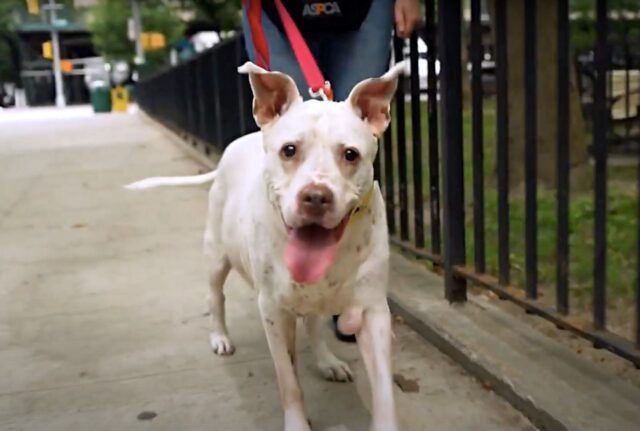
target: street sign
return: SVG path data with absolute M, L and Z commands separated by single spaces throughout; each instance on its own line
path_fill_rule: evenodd
M 58 29 L 62 29 L 68 26 L 69 24 L 68 20 L 63 18 L 57 18 L 59 19 L 55 19 L 52 23 L 53 26 Z
M 127 21 L 127 36 L 130 41 L 134 41 L 135 39 L 135 24 L 134 19 L 130 17 Z
M 96 6 L 99 2 L 99 0 L 74 0 L 74 5 L 76 8 L 87 7 Z

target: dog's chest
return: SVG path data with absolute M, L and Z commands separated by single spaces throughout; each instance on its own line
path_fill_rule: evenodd
M 286 310 L 301 316 L 312 314 L 338 314 L 352 301 L 353 295 L 353 289 L 348 283 L 328 280 L 314 285 L 303 285 L 292 282 L 276 289 L 274 293 L 275 298 L 280 305 Z
M 311 285 L 299 284 L 292 281 L 288 275 L 286 268 L 282 268 L 285 276 L 282 283 L 276 283 L 273 287 L 272 293 L 279 304 L 285 309 L 298 315 L 317 314 L 338 314 L 346 307 L 353 302 L 354 290 L 354 282 L 359 268 L 362 263 L 358 255 L 349 248 L 341 254 L 325 279 L 318 283 Z

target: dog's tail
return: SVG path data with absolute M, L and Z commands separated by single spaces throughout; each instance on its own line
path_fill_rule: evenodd
M 205 174 L 193 176 L 160 177 L 153 177 L 144 179 L 124 186 L 124 188 L 131 190 L 140 190 L 164 186 L 185 186 L 202 184 L 215 181 L 216 176 L 216 172 L 215 170 Z

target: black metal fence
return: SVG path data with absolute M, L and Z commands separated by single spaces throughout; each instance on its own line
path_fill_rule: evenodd
M 216 46 L 177 66 L 163 71 L 140 82 L 137 88 L 137 97 L 139 105 L 150 115 L 166 125 L 189 138 L 194 143 L 203 142 L 208 153 L 212 147 L 222 151 L 228 143 L 245 134 L 257 130 L 252 113 L 252 94 L 247 78 L 237 73 L 237 67 L 247 61 L 242 38 L 235 37 L 224 41 Z
M 633 329 L 622 336 L 607 329 L 608 285 L 608 220 L 620 216 L 608 208 L 609 154 L 623 140 L 629 149 L 640 144 L 640 119 L 634 77 L 640 67 L 636 52 L 640 40 L 616 44 L 608 26 L 613 18 L 607 0 L 595 0 L 591 21 L 596 34 L 592 51 L 575 52 L 570 45 L 571 17 L 568 0 L 558 0 L 555 45 L 558 57 L 552 67 L 558 92 L 546 104 L 555 104 L 557 119 L 553 149 L 554 185 L 539 188 L 540 159 L 538 106 L 539 102 L 538 65 L 538 28 L 535 0 L 521 0 L 524 13 L 524 35 L 521 42 L 508 37 L 508 7 L 514 7 L 515 1 L 495 0 L 492 19 L 493 45 L 488 48 L 483 40 L 487 19 L 481 0 L 471 0 L 470 22 L 464 23 L 460 0 L 425 0 L 425 25 L 420 34 L 427 46 L 426 57 L 418 49 L 418 32 L 409 41 L 411 75 L 401 78 L 393 107 L 393 122 L 384 135 L 374 168 L 386 200 L 390 241 L 416 257 L 429 261 L 444 275 L 446 299 L 456 302 L 466 300 L 468 283 L 481 286 L 539 316 L 625 358 L 640 366 L 640 159 L 636 152 L 625 161 L 632 166 L 631 186 L 633 203 L 624 236 L 632 239 L 626 258 L 634 261 L 631 268 L 615 268 L 634 275 L 626 288 L 627 322 L 633 320 Z M 141 108 L 162 122 L 220 149 L 234 138 L 254 129 L 246 78 L 238 76 L 235 68 L 244 60 L 241 39 L 229 40 L 189 62 L 141 82 L 138 90 Z M 571 103 L 579 103 L 587 131 L 583 145 L 591 148 L 587 197 L 593 202 L 587 214 L 587 238 L 576 238 L 575 216 L 574 199 L 586 195 L 572 196 Z M 509 157 L 514 145 L 510 132 L 509 66 L 523 62 L 524 84 L 523 182 L 522 187 L 512 187 L 513 164 Z M 584 320 L 570 299 L 577 288 L 572 280 L 576 250 L 584 251 L 582 241 L 589 245 L 587 287 L 578 286 L 592 315 Z M 508 43 L 523 43 L 519 58 L 509 57 Z M 396 58 L 404 57 L 405 43 L 396 39 L 392 45 Z M 622 92 L 615 93 L 611 75 L 623 76 Z M 487 72 L 495 84 L 495 96 L 487 96 Z M 575 101 L 569 92 L 575 78 L 581 93 Z M 542 207 L 541 194 L 552 197 L 553 208 Z M 612 56 L 613 46 L 622 47 L 623 56 Z M 551 245 L 540 242 L 542 237 L 551 238 Z M 462 44 L 465 29 L 470 43 Z M 622 104 L 624 114 L 613 113 Z M 467 78 L 470 94 L 464 95 Z M 522 232 L 513 231 L 517 221 Z M 640 19 L 640 11 L 629 19 Z

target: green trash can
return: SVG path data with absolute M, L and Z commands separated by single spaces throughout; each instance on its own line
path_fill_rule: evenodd
M 96 81 L 91 83 L 90 92 L 90 97 L 92 106 L 95 113 L 103 113 L 110 112 L 112 108 L 111 103 L 110 87 L 103 81 Z

